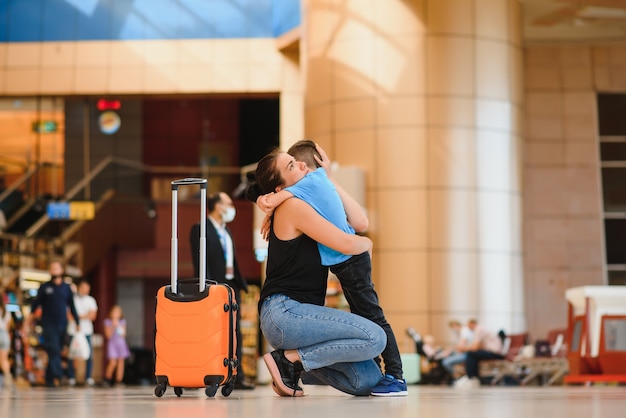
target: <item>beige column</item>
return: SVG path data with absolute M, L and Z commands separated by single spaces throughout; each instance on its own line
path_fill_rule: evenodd
M 374 240 L 373 277 L 380 301 L 400 343 L 401 352 L 414 350 L 403 332 L 408 325 L 447 341 L 447 320 L 454 318 L 465 320 L 475 316 L 488 327 L 517 331 L 524 328 L 520 224 L 520 117 L 521 109 L 519 4 L 518 0 L 305 0 L 303 6 L 303 37 L 301 50 L 305 83 L 305 135 L 321 143 L 339 164 L 359 166 L 366 171 L 366 201 L 371 227 L 368 235 Z

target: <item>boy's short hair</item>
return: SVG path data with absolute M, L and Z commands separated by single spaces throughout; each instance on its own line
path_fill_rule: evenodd
M 301 161 L 306 163 L 309 168 L 314 169 L 319 168 L 320 166 L 315 159 L 314 155 L 321 159 L 320 155 L 317 151 L 315 144 L 312 140 L 305 139 L 296 142 L 288 149 L 287 153 L 294 157 L 297 161 Z

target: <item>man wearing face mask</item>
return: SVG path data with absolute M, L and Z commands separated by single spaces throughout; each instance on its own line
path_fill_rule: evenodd
M 207 257 L 206 262 L 207 279 L 221 283 L 225 283 L 234 288 L 237 304 L 241 304 L 240 292 L 248 289 L 246 280 L 242 276 L 238 267 L 233 239 L 226 225 L 235 218 L 236 211 L 231 198 L 225 192 L 219 192 L 208 196 L 207 201 L 206 244 Z M 194 278 L 199 276 L 199 252 L 200 223 L 196 223 L 192 227 L 190 234 L 190 243 L 192 254 L 192 260 L 194 268 Z M 255 387 L 246 383 L 240 362 L 237 373 L 237 379 L 234 389 L 251 389 Z M 237 342 L 242 341 L 239 324 L 241 310 L 237 310 Z M 238 342 L 236 352 L 237 358 L 241 360 L 241 344 Z

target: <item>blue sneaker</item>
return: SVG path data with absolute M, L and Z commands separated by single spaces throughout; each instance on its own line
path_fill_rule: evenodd
M 398 379 L 390 375 L 385 375 L 383 379 L 371 390 L 371 395 L 374 396 L 389 397 L 404 396 L 408 395 L 407 385 L 405 381 L 406 380 Z

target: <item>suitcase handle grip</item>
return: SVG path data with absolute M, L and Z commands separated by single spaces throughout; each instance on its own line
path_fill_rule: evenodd
M 207 180 L 203 178 L 186 178 L 171 181 L 172 197 L 172 226 L 171 249 L 171 288 L 173 293 L 177 294 L 178 266 L 178 229 L 177 224 L 178 212 L 177 208 L 178 204 L 178 187 L 184 185 L 200 185 L 201 192 L 200 201 L 200 230 L 199 279 L 199 291 L 203 293 L 206 286 L 205 280 L 206 274 L 206 204 Z
M 172 181 L 171 184 L 172 190 L 177 190 L 178 186 L 187 185 L 200 185 L 201 188 L 206 189 L 207 187 L 207 180 L 203 178 L 183 178 L 185 179 L 180 179 Z

